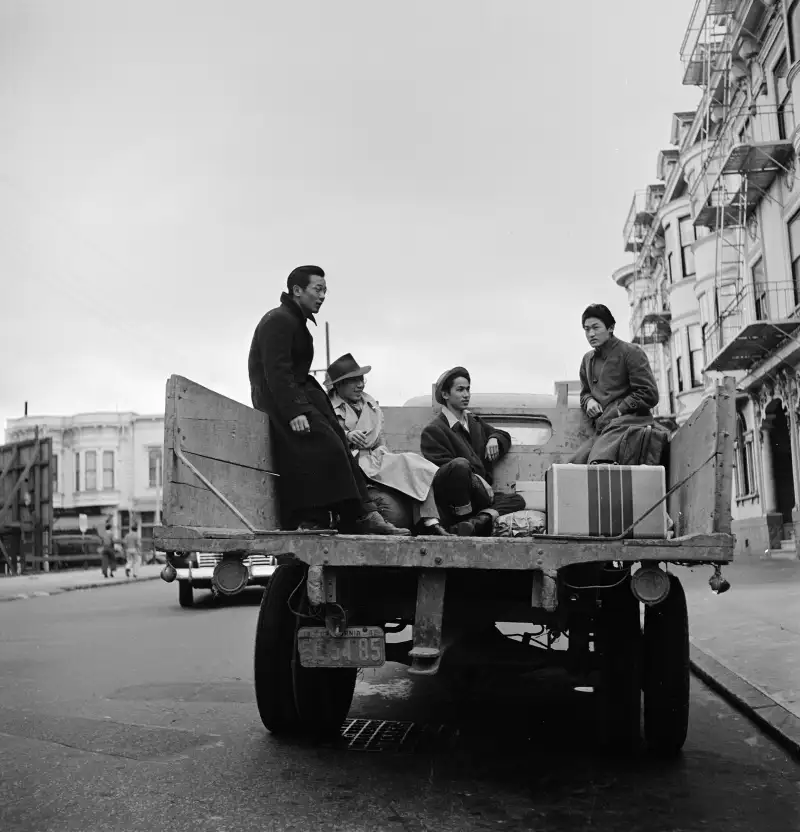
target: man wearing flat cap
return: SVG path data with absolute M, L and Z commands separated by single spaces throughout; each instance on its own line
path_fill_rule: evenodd
M 492 470 L 495 463 L 509 452 L 512 437 L 506 432 L 494 427 L 467 409 L 470 400 L 471 382 L 469 372 L 463 367 L 454 367 L 442 374 L 435 384 L 434 397 L 443 409 L 423 430 L 421 438 L 421 450 L 424 457 L 438 467 L 433 483 L 433 491 L 443 520 L 451 532 L 463 536 L 490 536 L 496 516 L 524 509 L 524 499 L 518 495 L 496 493 L 492 487 Z
M 310 373 L 314 353 L 312 337 L 306 325 L 322 307 L 326 293 L 325 272 L 317 266 L 301 266 L 290 272 L 287 281 L 287 291 L 281 295 L 279 306 L 266 313 L 257 326 L 252 340 L 248 362 L 253 407 L 268 414 L 276 463 L 282 523 L 284 529 L 322 530 L 330 528 L 333 515 L 340 531 L 364 534 L 409 534 L 408 530 L 397 528 L 383 519 L 367 493 L 364 478 L 349 451 L 348 444 L 324 390 Z
M 418 454 L 409 452 L 395 453 L 386 448 L 384 436 L 384 415 L 377 401 L 365 392 L 365 375 L 371 371 L 371 365 L 361 366 L 349 352 L 334 361 L 328 369 L 325 384 L 330 396 L 332 406 L 360 468 L 370 487 L 376 492 L 375 501 L 379 512 L 389 521 L 393 502 L 386 495 L 394 497 L 396 492 L 410 499 L 413 513 L 414 528 L 417 534 L 448 535 L 441 525 L 432 486 L 437 467 Z
M 621 340 L 614 335 L 615 319 L 608 308 L 601 304 L 591 304 L 582 313 L 582 324 L 586 338 L 592 349 L 584 355 L 580 369 L 580 405 L 594 425 L 595 435 L 580 448 L 571 461 L 579 464 L 607 462 L 631 462 L 619 458 L 621 440 L 629 429 L 654 424 L 651 409 L 658 404 L 659 396 L 656 382 L 646 354 L 639 346 Z

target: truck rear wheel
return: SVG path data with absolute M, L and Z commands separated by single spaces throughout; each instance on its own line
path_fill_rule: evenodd
M 642 683 L 641 660 L 642 639 L 638 600 L 631 593 L 628 580 L 617 587 L 601 591 L 602 606 L 595 620 L 595 649 L 599 649 L 600 657 L 599 690 L 596 690 L 598 739 L 603 747 L 624 752 L 632 750 L 639 744 L 641 733 L 641 689 Z
M 254 666 L 256 700 L 262 722 L 269 731 L 276 734 L 304 733 L 319 738 L 338 734 L 350 708 L 355 686 L 357 669 L 306 668 L 301 666 L 297 651 L 296 636 L 299 627 L 319 622 L 304 615 L 308 608 L 305 586 L 306 569 L 300 564 L 278 566 L 263 596 L 257 625 Z
M 179 605 L 183 608 L 188 608 L 193 606 L 193 588 L 191 582 L 187 580 L 178 580 L 178 595 Z
M 677 754 L 684 745 L 688 730 L 690 690 L 689 631 L 687 604 L 684 591 L 678 577 L 670 575 L 670 591 L 661 603 L 646 608 L 644 632 L 644 671 L 643 680 L 644 702 L 644 732 L 648 747 L 656 753 L 671 755 Z

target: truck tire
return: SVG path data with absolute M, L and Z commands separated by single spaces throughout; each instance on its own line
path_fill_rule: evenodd
M 299 564 L 279 566 L 273 574 L 270 583 L 263 596 L 257 625 L 254 667 L 256 698 L 261 719 L 266 728 L 273 734 L 305 734 L 316 739 L 323 739 L 338 734 L 350 708 L 355 687 L 357 669 L 305 668 L 301 666 L 296 645 L 296 633 L 300 626 L 320 623 L 303 615 L 308 608 L 305 586 L 306 568 Z
M 254 656 L 254 680 L 256 701 L 261 721 L 270 732 L 277 735 L 293 734 L 299 730 L 300 723 L 294 700 L 293 677 L 293 659 L 295 652 L 296 617 L 288 608 L 290 597 L 303 577 L 303 569 L 293 565 L 279 565 L 274 573 L 268 589 L 263 593 L 256 628 Z
M 642 673 L 641 664 L 642 638 L 638 600 L 634 597 L 627 580 L 617 587 L 600 591 L 602 606 L 595 620 L 595 642 L 600 654 L 599 690 L 596 690 L 598 740 L 604 748 L 625 753 L 635 749 L 639 744 L 641 736 Z
M 651 750 L 659 754 L 674 755 L 680 752 L 687 738 L 689 715 L 690 688 L 689 634 L 688 613 L 684 590 L 678 578 L 670 574 L 670 591 L 661 603 L 646 608 L 645 615 L 643 660 L 644 728 L 646 743 Z
M 178 580 L 178 595 L 179 605 L 183 608 L 188 608 L 193 606 L 193 588 L 191 582 L 187 580 Z

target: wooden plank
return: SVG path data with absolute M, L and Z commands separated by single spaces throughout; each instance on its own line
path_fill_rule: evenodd
M 269 429 L 266 414 L 257 414 L 265 418 L 254 425 L 237 419 L 226 419 L 214 420 L 190 418 L 181 414 L 178 426 L 183 451 L 253 469 L 270 472 L 274 472 L 273 456 L 269 442 Z
M 208 479 L 212 482 L 256 529 L 276 528 L 278 524 L 275 508 L 277 502 L 275 479 L 261 471 L 186 453 L 186 458 Z M 198 525 L 206 522 L 219 527 L 246 528 L 239 518 L 203 484 L 191 470 L 175 458 L 170 475 L 170 488 L 168 495 L 165 488 L 164 519 L 171 525 Z
M 733 559 L 733 538 L 728 534 L 695 535 L 677 540 L 624 540 L 618 541 L 540 537 L 523 539 L 495 538 L 391 537 L 283 533 L 255 535 L 245 532 L 221 536 L 219 529 L 159 527 L 154 530 L 157 547 L 165 551 L 202 551 L 222 553 L 292 555 L 311 565 L 532 570 L 557 569 L 571 563 L 622 561 L 709 562 L 728 562 Z
M 239 529 L 247 529 L 242 522 L 177 456 L 176 449 L 181 449 L 185 456 L 236 508 L 255 527 L 261 529 L 278 528 L 277 479 L 266 472 L 273 472 L 267 415 L 229 399 L 179 376 L 172 376 L 167 384 L 165 418 L 164 499 L 163 511 L 164 522 L 169 525 L 189 525 Z
M 735 389 L 732 379 L 726 379 L 713 395 L 706 398 L 673 437 L 670 446 L 669 483 L 670 489 L 693 472 L 698 472 L 669 498 L 668 509 L 678 535 L 721 532 L 731 533 L 731 501 L 733 454 L 733 437 L 735 414 Z M 712 462 L 706 462 L 714 452 L 716 456 Z

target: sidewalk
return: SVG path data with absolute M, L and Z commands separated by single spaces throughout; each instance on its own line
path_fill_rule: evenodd
M 124 566 L 117 568 L 114 578 L 104 579 L 99 566 L 94 569 L 84 570 L 61 570 L 47 573 L 41 572 L 16 576 L 0 576 L 0 602 L 18 600 L 22 600 L 59 594 L 65 592 L 131 583 L 135 580 L 126 578 Z M 139 570 L 138 582 L 158 579 L 163 568 L 162 564 L 143 565 Z
M 707 584 L 713 568 L 675 569 L 685 586 L 689 610 L 693 668 L 696 674 L 722 693 L 763 727 L 796 753 L 800 754 L 800 562 L 787 560 L 757 560 L 751 563 L 733 564 L 723 568 L 723 574 L 731 584 L 731 590 L 721 595 L 714 595 Z

